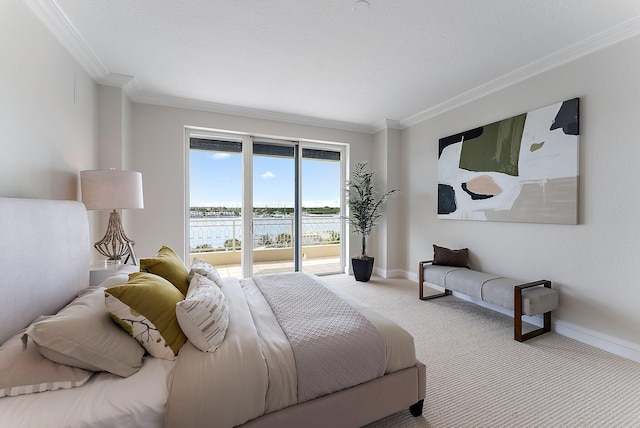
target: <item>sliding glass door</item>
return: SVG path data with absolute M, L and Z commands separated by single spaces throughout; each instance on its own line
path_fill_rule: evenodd
M 243 237 L 242 203 L 243 199 L 243 140 L 239 139 L 212 137 L 206 136 L 193 136 L 189 139 L 188 164 L 188 205 L 187 228 L 188 246 L 191 260 L 196 257 L 206 260 L 218 267 L 222 276 L 241 276 L 242 272 L 241 268 Z
M 298 270 L 296 266 L 297 228 L 296 216 L 297 212 L 297 160 L 298 146 L 293 143 L 281 143 L 255 140 L 253 146 L 253 274 L 262 274 L 280 272 L 292 272 Z
M 301 187 L 301 214 L 300 218 L 301 232 L 301 246 L 302 254 L 300 260 L 301 270 L 308 273 L 319 274 L 331 272 L 342 272 L 341 245 L 341 239 L 343 235 L 340 204 L 342 184 L 340 152 L 320 149 L 303 148 L 299 180 Z
M 341 219 L 343 170 L 343 147 L 253 137 L 246 135 L 207 134 L 199 131 L 187 133 L 188 148 L 188 235 L 190 256 L 204 259 L 215 265 L 223 276 L 247 277 L 256 274 L 301 271 L 317 274 L 343 272 L 344 223 Z

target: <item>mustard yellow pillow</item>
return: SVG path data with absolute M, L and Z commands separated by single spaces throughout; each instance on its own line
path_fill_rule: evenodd
M 186 340 L 176 318 L 176 304 L 184 299 L 183 294 L 169 282 L 160 276 L 144 272 L 137 272 L 129 275 L 129 280 L 126 284 L 112 287 L 105 290 L 105 304 L 112 317 L 121 327 L 142 344 L 149 354 L 155 357 L 174 361 L 179 350 Z
M 182 259 L 168 246 L 162 246 L 155 257 L 149 258 L 144 258 L 140 260 L 140 271 L 150 273 L 161 276 L 171 283 L 185 296 L 189 288 L 188 275 L 188 271 Z

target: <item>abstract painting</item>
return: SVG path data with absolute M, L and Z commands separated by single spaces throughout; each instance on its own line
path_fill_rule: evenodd
M 438 218 L 446 219 L 571 224 L 578 224 L 579 99 L 575 98 L 444 138 L 439 139 L 438 178 Z

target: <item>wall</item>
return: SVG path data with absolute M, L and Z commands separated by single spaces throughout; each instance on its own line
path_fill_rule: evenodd
M 132 211 L 133 223 L 131 238 L 136 240 L 136 254 L 140 257 L 152 255 L 163 245 L 169 245 L 182 256 L 186 254 L 185 243 L 185 226 L 186 221 L 185 204 L 185 126 L 199 127 L 292 139 L 302 139 L 343 143 L 350 144 L 349 162 L 352 166 L 357 160 L 364 159 L 371 150 L 372 136 L 367 134 L 317 127 L 175 108 L 132 103 L 132 168 L 143 173 L 145 209 Z M 351 238 L 349 254 L 357 254 L 356 240 Z
M 101 169 L 136 170 L 132 167 L 131 156 L 131 102 L 121 87 L 98 85 L 98 164 L 96 168 Z M 96 241 L 104 235 L 109 219 L 110 213 L 106 210 L 95 213 L 89 212 L 96 217 L 101 229 L 98 235 L 92 235 L 92 240 Z M 130 210 L 120 210 L 124 229 L 128 237 L 133 227 L 132 215 Z M 93 248 L 92 253 L 92 259 L 97 262 L 105 258 Z
M 560 293 L 560 307 L 553 313 L 557 330 L 586 341 L 604 340 L 640 354 L 640 298 L 636 260 L 640 257 L 638 214 L 640 206 L 635 180 L 640 152 L 640 126 L 639 113 L 640 37 L 635 37 L 415 125 L 403 131 L 403 162 L 406 166 L 403 186 L 408 201 L 406 241 L 409 255 L 403 268 L 416 280 L 418 261 L 432 257 L 432 243 L 455 248 L 470 247 L 473 267 L 525 280 L 548 278 Z M 437 220 L 437 143 L 439 138 L 568 99 L 580 96 L 581 117 L 579 203 L 579 225 L 555 225 Z
M 402 193 L 397 193 L 387 198 L 387 202 L 381 208 L 382 215 L 368 242 L 371 248 L 371 255 L 375 256 L 374 274 L 384 277 L 404 276 L 401 268 L 404 264 L 405 254 L 403 201 L 401 199 Z M 370 166 L 375 173 L 374 183 L 378 198 L 382 194 L 393 189 L 400 190 L 400 181 L 402 173 L 401 154 L 402 147 L 401 140 L 401 130 L 390 128 L 386 128 L 374 134 L 373 161 Z
M 79 170 L 91 169 L 97 164 L 97 87 L 91 78 L 21 1 L 7 0 L 0 2 L 0 126 L 0 144 L 2 151 L 0 158 L 0 196 L 13 197 L 79 200 Z

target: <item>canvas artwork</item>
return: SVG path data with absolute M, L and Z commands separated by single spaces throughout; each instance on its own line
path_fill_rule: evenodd
M 448 219 L 573 224 L 578 224 L 579 99 L 575 98 L 444 138 L 439 140 L 438 179 L 438 218 Z

